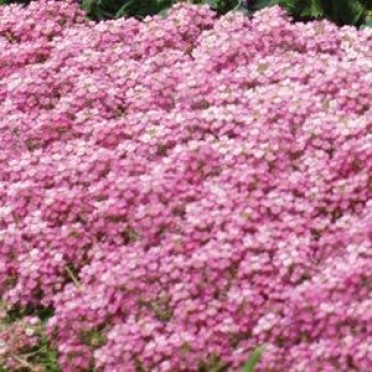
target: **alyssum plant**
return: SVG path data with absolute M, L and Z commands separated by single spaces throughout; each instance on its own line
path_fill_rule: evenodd
M 0 301 L 7 305 L 0 313 L 0 369 L 25 370 L 25 364 L 43 364 L 48 372 L 58 363 L 61 371 L 101 372 L 236 371 L 252 367 L 265 346 L 256 371 L 369 371 L 372 317 L 370 239 L 372 215 L 371 150 L 370 31 L 341 27 L 327 21 L 295 22 L 278 6 L 266 8 L 249 17 L 235 11 L 219 17 L 207 6 L 176 3 L 164 18 L 157 16 L 140 21 L 131 17 L 99 23 L 89 21 L 76 1 L 38 0 L 27 6 L 0 6 Z

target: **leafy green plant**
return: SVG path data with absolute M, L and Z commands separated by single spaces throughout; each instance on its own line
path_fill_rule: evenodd
M 366 13 L 366 16 L 362 25 L 362 28 L 372 27 L 372 10 L 368 10 Z
M 118 18 L 124 16 L 134 16 L 139 18 L 160 13 L 164 11 L 178 1 L 174 0 L 144 0 L 140 1 L 136 0 L 83 0 L 82 7 L 87 13 L 89 17 L 97 20 Z M 235 8 L 236 9 L 242 6 L 242 0 L 192 0 L 188 3 L 199 4 L 208 4 L 219 13 L 222 14 L 227 12 Z
M 232 0 L 205 0 L 207 1 L 202 1 L 199 3 L 205 3 L 211 6 L 211 8 L 216 10 L 218 13 L 223 14 L 231 10 L 237 9 L 242 7 L 243 3 L 242 1 Z
M 309 20 L 316 18 L 327 18 L 340 25 L 349 24 L 359 26 L 363 24 L 366 20 L 368 11 L 371 9 L 371 4 L 369 0 L 255 0 L 250 2 L 249 6 L 252 11 L 261 9 L 268 6 L 276 5 L 280 5 L 287 9 L 295 18 Z
M 31 1 L 29 0 L 0 0 L 0 5 L 4 5 L 12 3 L 27 4 Z
M 268 6 L 279 5 L 283 7 L 297 20 L 309 20 L 321 18 L 327 18 L 339 25 L 343 25 L 347 24 L 362 27 L 372 27 L 372 4 L 370 0 L 140 0 L 82 0 L 82 7 L 90 18 L 97 20 L 113 19 L 125 16 L 133 16 L 138 18 L 142 18 L 146 16 L 164 13 L 171 6 L 175 3 L 181 1 L 197 4 L 208 4 L 220 14 L 233 10 L 239 10 L 249 14 Z M 0 0 L 0 5 L 14 3 L 28 4 L 31 0 Z
M 320 18 L 327 18 L 340 25 L 348 24 L 358 26 L 369 24 L 368 15 L 371 10 L 371 6 L 369 0 L 253 0 L 249 1 L 239 0 L 189 0 L 188 2 L 195 4 L 208 4 L 220 14 L 223 14 L 231 10 L 242 10 L 248 12 L 253 12 L 268 6 L 279 5 L 283 7 L 293 16 L 298 20 L 310 20 Z M 89 17 L 97 20 L 118 18 L 124 16 L 133 16 L 141 18 L 150 15 L 157 14 L 163 12 L 177 1 L 175 0 L 144 0 L 140 1 L 134 0 L 83 0 L 82 7 L 87 13 Z
M 142 17 L 159 13 L 166 8 L 172 5 L 172 0 L 145 0 L 140 2 L 135 0 L 84 0 L 82 3 L 82 8 L 86 11 L 88 16 L 96 20 L 118 18 L 122 16 L 133 16 Z
M 53 315 L 53 311 L 49 308 L 42 308 L 44 307 L 35 308 L 31 306 L 24 308 L 16 306 L 11 309 L 6 310 L 6 305 L 0 301 L 0 311 L 6 311 L 6 316 L 1 319 L 0 326 L 0 331 L 5 329 L 18 321 L 20 321 L 26 316 L 36 316 L 41 322 L 40 327 L 37 331 L 39 339 L 38 344 L 27 349 L 25 349 L 18 353 L 11 354 L 11 358 L 20 366 L 17 370 L 37 371 L 60 372 L 61 370 L 58 363 L 58 355 L 56 350 L 52 346 L 45 332 L 45 326 L 48 320 Z M 0 372 L 7 372 L 11 370 L 3 365 L 3 361 L 0 355 Z

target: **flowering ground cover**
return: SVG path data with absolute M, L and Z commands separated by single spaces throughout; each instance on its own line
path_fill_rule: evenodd
M 24 8 L 14 5 L 0 8 L 0 315 L 0 361 L 6 369 L 38 368 L 38 347 L 52 349 L 62 371 L 239 371 L 250 353 L 261 344 L 265 350 L 256 371 L 371 371 L 372 363 L 371 236 L 372 232 L 371 59 L 372 32 L 349 27 L 339 28 L 329 22 L 293 23 L 279 7 L 264 9 L 251 18 L 232 12 L 218 19 L 207 6 L 175 5 L 165 19 L 158 16 L 143 20 L 123 19 L 96 24 L 86 20 L 76 4 L 69 1 L 40 1 Z

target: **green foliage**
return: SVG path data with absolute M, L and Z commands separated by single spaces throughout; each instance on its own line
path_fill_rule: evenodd
M 224 363 L 218 355 L 214 354 L 213 354 L 211 355 L 210 355 L 207 361 L 200 363 L 199 367 L 198 368 L 198 372 L 227 372 L 228 370 L 228 364 Z
M 251 3 L 250 8 L 253 10 L 258 10 L 267 6 L 280 5 L 287 9 L 296 19 L 307 20 L 318 18 L 327 18 L 340 25 L 348 24 L 353 25 L 360 26 L 366 21 L 368 12 L 371 8 L 371 4 L 369 0 L 256 0 Z
M 87 13 L 89 17 L 97 20 L 118 18 L 124 16 L 134 16 L 140 18 L 150 15 L 158 14 L 163 12 L 175 3 L 179 1 L 175 0 L 144 0 L 140 1 L 136 0 L 83 0 L 82 7 Z M 222 14 L 240 6 L 242 1 L 236 0 L 192 0 L 188 3 L 199 4 L 208 4 L 219 13 Z
M 321 18 L 327 18 L 339 25 L 343 25 L 347 24 L 362 27 L 372 27 L 372 21 L 371 15 L 372 9 L 372 4 L 371 0 L 250 0 L 246 1 L 242 0 L 82 0 L 82 7 L 90 18 L 96 20 L 113 19 L 125 16 L 133 16 L 138 18 L 142 18 L 149 15 L 161 14 L 165 14 L 167 9 L 175 3 L 182 1 L 197 4 L 207 4 L 214 9 L 220 14 L 233 10 L 243 11 L 248 14 L 268 6 L 279 5 L 283 7 L 297 20 L 309 20 Z M 28 4 L 31 0 L 0 0 L 0 5 L 13 3 Z
M 31 363 L 45 367 L 46 371 L 51 372 L 61 372 L 58 361 L 58 355 L 56 350 L 52 348 L 45 334 L 43 334 L 41 342 L 38 349 L 34 350 L 34 359 Z
M 98 348 L 102 346 L 107 342 L 106 338 L 104 334 L 105 327 L 101 326 L 93 329 L 85 330 L 81 331 L 80 334 L 81 341 L 86 345 L 93 348 Z
M 372 27 L 372 10 L 368 10 L 366 13 L 366 15 L 363 23 L 361 27 L 362 28 Z
M 97 20 L 118 18 L 122 16 L 131 16 L 142 17 L 159 13 L 165 9 L 172 5 L 172 0 L 145 0 L 141 1 L 133 0 L 84 0 L 81 7 L 86 11 L 89 17 Z
M 205 1 L 201 1 L 201 3 L 205 3 L 209 5 L 213 9 L 215 9 L 218 13 L 222 14 L 226 13 L 231 10 L 237 9 L 242 6 L 242 1 L 230 0 L 207 0 Z
M 249 358 L 246 363 L 242 372 L 254 372 L 255 370 L 256 365 L 258 364 L 260 360 L 264 350 L 264 346 L 259 346 L 254 350 Z
M 12 3 L 25 4 L 27 4 L 31 1 L 29 0 L 0 0 L 0 5 L 4 5 Z
M 207 4 L 217 11 L 220 15 L 232 10 L 242 10 L 248 13 L 261 9 L 268 6 L 279 5 L 283 7 L 293 16 L 298 20 L 310 20 L 320 18 L 327 18 L 340 25 L 348 24 L 358 26 L 369 23 L 368 18 L 368 13 L 371 9 L 370 0 L 253 0 L 249 1 L 237 0 L 190 0 L 189 3 L 198 4 Z M 134 16 L 139 18 L 164 12 L 178 0 L 84 0 L 82 6 L 90 17 L 97 20 L 118 18 L 124 16 Z
M 45 326 L 47 322 L 53 315 L 53 310 L 50 308 L 26 306 L 25 308 L 17 306 L 7 309 L 6 304 L 0 300 L 0 310 L 6 311 L 6 316 L 1 319 L 0 326 L 0 330 L 8 327 L 15 323 L 21 321 L 26 316 L 34 316 L 40 319 L 41 325 L 37 332 L 39 338 L 39 342 L 36 346 L 23 350 L 18 354 L 13 356 L 16 362 L 23 366 L 19 369 L 16 370 L 39 370 L 36 368 L 40 367 L 42 371 L 55 372 L 61 372 L 58 362 L 58 355 L 56 350 L 51 345 L 45 333 Z M 11 372 L 2 364 L 3 362 L 1 356 L 0 357 L 0 372 Z

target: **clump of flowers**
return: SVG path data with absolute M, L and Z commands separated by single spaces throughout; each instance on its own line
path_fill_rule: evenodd
M 9 323 L 3 308 L 0 315 L 0 365 L 14 371 L 19 367 L 23 368 L 32 366 L 28 363 L 27 358 L 33 354 L 28 352 L 40 343 L 41 335 L 41 323 L 39 318 L 30 316 L 26 316 L 14 322 Z
M 371 234 L 372 230 L 371 175 L 372 166 L 370 88 L 372 65 L 368 55 L 372 44 L 371 31 L 337 27 L 326 21 L 294 24 L 278 6 L 258 12 L 252 19 L 235 12 L 219 18 L 207 6 L 175 5 L 165 19 L 157 16 L 143 20 L 123 19 L 96 24 L 84 20 L 78 6 L 71 2 L 42 0 L 25 8 L 14 5 L 0 10 L 0 296 L 10 306 L 32 306 L 53 309 L 54 315 L 48 322 L 48 338 L 58 350 L 62 371 L 137 371 L 193 371 L 219 367 L 237 372 L 256 345 L 267 345 L 258 371 L 366 371 L 372 368 Z

